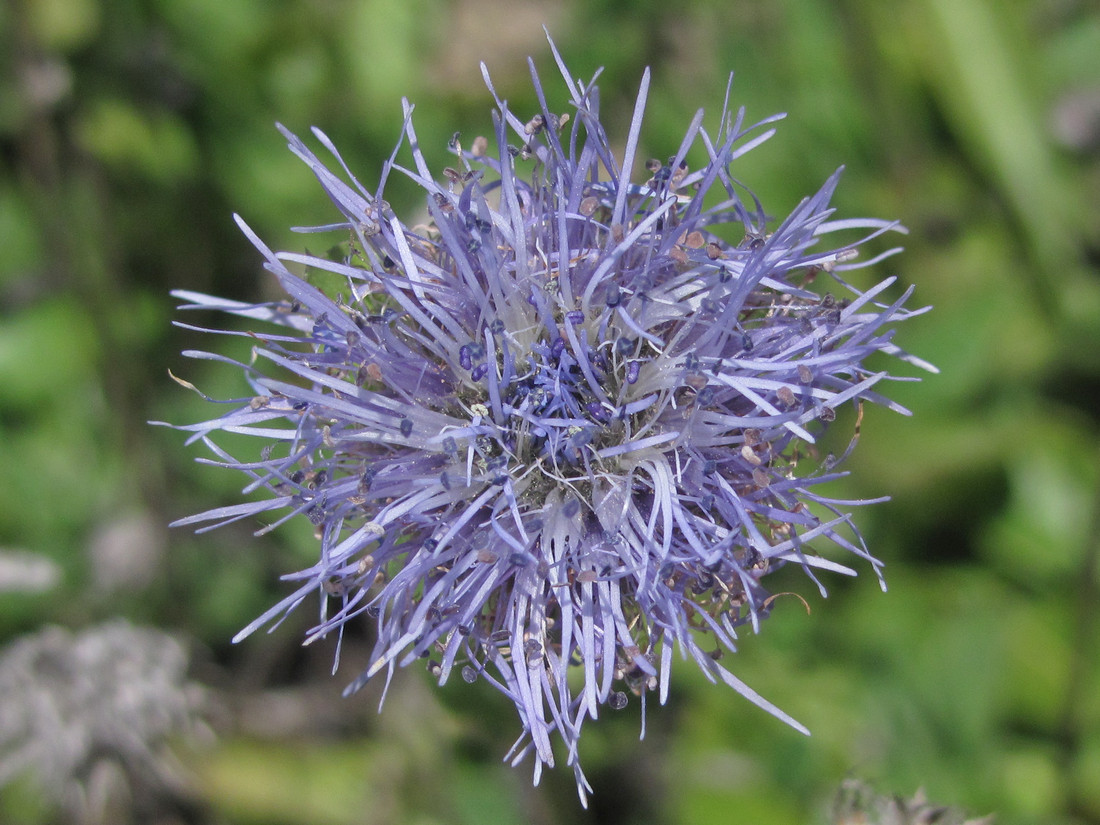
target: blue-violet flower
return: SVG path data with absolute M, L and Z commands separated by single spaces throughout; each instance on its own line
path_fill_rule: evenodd
M 891 325 L 920 312 L 903 308 L 912 288 L 884 303 L 892 277 L 863 292 L 841 278 L 842 271 L 875 263 L 896 249 L 859 262 L 858 247 L 900 225 L 875 219 L 836 220 L 829 205 L 840 171 L 770 232 L 761 204 L 732 176 L 731 165 L 773 135 L 777 115 L 751 125 L 724 105 L 716 134 L 706 130 L 701 109 L 670 156 L 634 173 L 650 74 L 644 74 L 620 159 L 600 119 L 598 87 L 574 80 L 551 42 L 569 104 L 553 108 L 531 63 L 539 109 L 532 117 L 513 114 L 482 72 L 496 103 L 492 139 L 451 140 L 456 163 L 436 179 L 420 150 L 407 101 L 403 135 L 373 192 L 354 177 L 324 133 L 313 131 L 344 173 L 335 175 L 295 134 L 282 130 L 343 216 L 338 222 L 301 231 L 343 232 L 347 245 L 331 258 L 270 250 L 240 218 L 236 219 L 288 296 L 274 303 L 245 304 L 180 290 L 188 309 L 214 309 L 273 325 L 271 331 L 233 332 L 255 340 L 250 364 L 199 351 L 188 356 L 230 362 L 245 373 L 253 391 L 215 420 L 184 427 L 214 452 L 218 464 L 244 471 L 267 499 L 219 508 L 176 522 L 210 527 L 288 510 L 262 533 L 301 513 L 315 525 L 321 549 L 316 564 L 285 577 L 298 587 L 237 635 L 241 639 L 318 593 L 322 613 L 308 640 L 339 632 L 355 617 L 368 616 L 378 634 L 369 665 L 347 691 L 423 658 L 441 685 L 457 670 L 466 682 L 487 681 L 515 703 L 523 731 L 508 757 L 533 755 L 535 779 L 556 760 L 551 737 L 559 736 L 583 801 L 589 788 L 577 760 L 583 721 L 638 696 L 643 708 L 651 691 L 666 701 L 673 650 L 803 733 L 805 729 L 718 663 L 714 650 L 733 649 L 739 627 L 757 628 L 772 604 L 761 578 L 789 562 L 800 566 L 822 590 L 817 571 L 855 572 L 810 548 L 832 543 L 878 568 L 845 508 L 867 502 L 831 500 L 818 487 L 843 475 L 812 446 L 841 406 L 869 401 L 907 412 L 874 391 L 888 373 L 864 365 L 877 352 L 932 369 L 894 346 Z M 426 193 L 427 219 L 417 227 L 402 223 L 383 198 L 386 180 L 397 172 Z M 251 434 L 267 443 L 255 458 L 239 459 L 214 442 L 217 431 Z M 857 241 L 819 250 L 825 235 L 858 229 Z M 403 143 L 413 164 L 398 163 Z M 839 294 L 813 290 L 824 280 Z M 690 169 L 689 151 L 706 160 Z

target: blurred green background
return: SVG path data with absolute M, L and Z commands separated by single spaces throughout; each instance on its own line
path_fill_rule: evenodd
M 174 748 L 194 798 L 190 817 L 132 820 L 287 825 L 382 823 L 823 823 L 834 792 L 847 777 L 996 815 L 1001 823 L 1100 823 L 1100 191 L 1100 5 L 1082 0 L 743 0 L 550 2 L 546 0 L 8 0 L 0 12 L 0 545 L 13 570 L 35 570 L 31 556 L 56 562 L 59 578 L 29 573 L 0 591 L 0 645 L 52 623 L 79 629 L 117 616 L 177 633 L 191 647 L 193 678 L 209 687 L 211 738 L 183 738 Z M 303 249 L 310 241 L 287 228 L 335 219 L 311 173 L 286 150 L 275 120 L 300 133 L 322 126 L 369 187 L 400 132 L 402 95 L 416 102 L 416 127 L 430 162 L 441 170 L 452 131 L 472 136 L 490 129 L 490 101 L 477 67 L 483 59 L 516 112 L 535 111 L 524 59 L 531 54 L 560 102 L 542 26 L 546 23 L 577 77 L 601 67 L 605 122 L 623 141 L 642 68 L 654 68 L 642 157 L 670 155 L 697 106 L 715 127 L 728 72 L 736 72 L 733 96 L 753 120 L 786 110 L 778 135 L 735 167 L 772 215 L 783 215 L 842 163 L 848 167 L 835 202 L 842 216 L 899 217 L 910 229 L 906 251 L 864 277 L 896 274 L 936 311 L 903 326 L 897 340 L 943 370 L 893 393 L 916 417 L 870 410 L 841 495 L 894 498 L 857 514 L 872 550 L 887 563 L 888 594 L 869 576 L 832 583 L 828 601 L 796 574 L 772 583 L 807 597 L 812 615 L 790 598 L 727 666 L 814 731 L 807 739 L 679 664 L 668 707 L 650 709 L 646 742 L 637 742 L 637 705 L 587 726 L 583 759 L 596 791 L 588 812 L 578 808 L 569 771 L 557 770 L 531 789 L 529 770 L 499 763 L 519 727 L 509 703 L 486 686 L 432 686 L 424 672 L 400 673 L 379 716 L 376 691 L 345 700 L 339 694 L 366 656 L 367 633 L 348 640 L 340 673 L 331 677 L 331 647 L 299 648 L 312 605 L 275 632 L 231 647 L 230 636 L 284 592 L 276 578 L 313 552 L 308 524 L 254 539 L 247 524 L 199 536 L 165 528 L 170 520 L 238 499 L 242 478 L 195 464 L 179 433 L 147 426 L 150 418 L 185 423 L 213 413 L 167 377 L 168 368 L 218 397 L 242 392 L 240 376 L 180 357 L 180 350 L 217 344 L 173 327 L 175 287 L 255 300 L 268 290 L 257 256 L 230 219 L 236 210 L 275 248 Z M 66 821 L 25 777 L 0 789 L 0 822 L 28 825 Z M 387 197 L 405 215 L 419 208 L 414 190 L 395 181 Z

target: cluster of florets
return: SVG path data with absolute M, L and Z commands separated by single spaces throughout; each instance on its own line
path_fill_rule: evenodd
M 597 87 L 574 81 L 554 50 L 569 99 L 566 114 L 554 114 L 531 65 L 541 112 L 517 119 L 485 79 L 497 103 L 494 137 L 450 141 L 457 163 L 436 180 L 421 153 L 407 103 L 403 136 L 413 161 L 410 169 L 391 156 L 373 193 L 358 183 L 322 132 L 313 132 L 345 172 L 336 176 L 297 137 L 285 131 L 291 150 L 310 167 L 344 219 L 309 231 L 338 231 L 351 240 L 332 258 L 272 251 L 238 219 L 289 297 L 283 303 L 246 305 L 181 291 L 190 308 L 217 309 L 276 325 L 273 332 L 254 331 L 254 359 L 241 367 L 255 391 L 218 419 L 188 427 L 227 465 L 244 471 L 272 497 L 196 515 L 179 523 L 221 523 L 287 509 L 280 522 L 301 513 L 315 523 L 321 551 L 316 565 L 291 575 L 300 586 L 241 633 L 243 637 L 318 593 L 323 612 L 309 639 L 337 632 L 358 616 L 370 617 L 378 635 L 369 666 L 348 689 L 422 659 L 441 684 L 457 669 L 466 682 L 485 680 L 514 701 L 524 730 L 511 756 L 534 753 L 535 775 L 555 761 L 551 735 L 560 735 L 584 796 L 576 748 L 584 719 L 654 692 L 665 702 L 674 647 L 755 703 L 804 730 L 716 662 L 715 649 L 732 649 L 740 626 L 757 627 L 771 603 L 760 579 L 783 564 L 853 573 L 810 547 L 833 544 L 877 566 L 843 507 L 816 490 L 838 476 L 833 458 L 815 458 L 813 443 L 841 406 L 873 401 L 901 410 L 872 391 L 888 374 L 863 366 L 873 353 L 898 354 L 889 326 L 913 314 L 902 307 L 910 292 L 880 304 L 892 278 L 864 293 L 842 280 L 861 243 L 899 226 L 882 220 L 830 220 L 836 174 L 771 232 L 761 205 L 731 177 L 730 165 L 771 135 L 776 116 L 746 127 L 743 112 L 723 109 L 716 135 L 704 130 L 701 110 L 667 162 L 651 161 L 632 183 L 649 81 L 644 75 L 622 158 L 616 158 L 600 118 Z M 401 223 L 382 197 L 387 177 L 402 173 L 426 191 L 426 225 Z M 253 434 L 268 442 L 254 461 L 231 456 L 212 440 L 216 431 Z M 818 250 L 822 237 L 836 230 L 860 230 L 854 243 Z M 699 169 L 688 168 L 692 151 L 706 157 Z M 262 364 L 282 370 L 282 380 L 265 374 Z M 813 288 L 826 280 L 840 297 Z

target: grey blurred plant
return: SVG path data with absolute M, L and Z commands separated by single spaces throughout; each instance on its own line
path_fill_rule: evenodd
M 862 781 L 850 779 L 844 782 L 835 800 L 830 825 L 993 825 L 995 818 L 991 815 L 976 819 L 967 817 L 965 813 L 954 807 L 929 803 L 924 790 L 918 790 L 911 799 L 895 795 L 880 795 Z
M 534 778 L 555 761 L 552 734 L 560 735 L 583 801 L 588 787 L 576 755 L 583 722 L 638 696 L 644 709 L 650 691 L 667 700 L 673 650 L 803 733 L 806 729 L 719 664 L 716 650 L 733 650 L 740 627 L 757 629 L 773 603 L 762 577 L 786 564 L 798 564 L 825 594 L 817 572 L 856 573 L 810 546 L 834 545 L 878 569 L 847 512 L 864 501 L 835 501 L 820 488 L 841 476 L 838 457 L 819 455 L 815 443 L 843 405 L 861 411 L 865 400 L 907 412 L 875 391 L 889 376 L 880 353 L 932 370 L 894 345 L 892 325 L 924 311 L 904 309 L 912 288 L 886 300 L 892 277 L 863 292 L 842 278 L 844 271 L 874 264 L 898 249 L 859 262 L 859 246 L 901 226 L 889 220 L 835 218 L 830 203 L 839 171 L 771 231 L 762 205 L 735 178 L 730 167 L 771 136 L 780 114 L 750 125 L 725 103 L 713 134 L 698 111 L 667 161 L 650 161 L 637 183 L 634 177 L 650 74 L 644 74 L 620 159 L 600 118 L 598 88 L 575 80 L 550 43 L 569 100 L 560 116 L 530 63 L 539 112 L 517 118 L 483 75 L 496 104 L 492 137 L 450 141 L 457 162 L 436 180 L 421 151 L 407 101 L 403 136 L 372 191 L 359 183 L 323 132 L 313 130 L 345 175 L 334 174 L 296 135 L 282 131 L 342 215 L 338 222 L 299 231 L 343 233 L 348 243 L 328 258 L 269 249 L 238 216 L 237 220 L 287 294 L 281 301 L 252 305 L 179 290 L 188 310 L 218 310 L 272 326 L 239 334 L 255 342 L 248 364 L 206 351 L 185 353 L 242 369 L 252 389 L 219 418 L 183 427 L 215 453 L 211 463 L 245 472 L 262 500 L 222 507 L 175 522 L 207 528 L 287 510 L 258 535 L 300 514 L 317 526 L 318 562 L 286 577 L 297 588 L 238 634 L 238 641 L 318 593 L 322 612 L 307 642 L 340 632 L 354 617 L 369 616 L 378 633 L 369 665 L 347 690 L 421 659 L 441 685 L 457 670 L 466 682 L 487 681 L 515 703 L 524 730 L 508 757 L 534 756 Z M 404 175 L 426 192 L 427 223 L 409 227 L 382 197 L 393 174 Z M 237 458 L 214 440 L 218 432 L 253 435 L 266 443 L 257 456 Z M 819 248 L 827 236 L 856 233 L 838 246 Z M 412 166 L 397 162 L 406 142 Z
M 171 739 L 203 730 L 200 715 L 205 703 L 205 690 L 186 679 L 188 657 L 183 645 L 167 633 L 134 627 L 120 619 L 75 633 L 51 626 L 11 643 L 0 655 L 0 788 L 27 774 L 43 791 L 46 797 L 65 811 L 70 821 L 82 823 L 122 823 L 136 811 L 183 804 L 190 795 L 182 774 L 167 747 Z
M 61 581 L 61 571 L 59 565 L 41 555 L 23 551 L 0 548 L 0 593 L 9 593 L 13 592 L 34 593 L 46 592 L 54 588 Z

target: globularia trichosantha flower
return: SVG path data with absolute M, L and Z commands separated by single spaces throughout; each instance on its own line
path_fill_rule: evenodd
M 202 351 L 188 356 L 229 362 L 244 371 L 253 391 L 217 419 L 186 427 L 218 456 L 213 462 L 245 472 L 266 500 L 218 508 L 176 523 L 211 527 L 285 511 L 261 533 L 300 513 L 315 525 L 321 548 L 316 565 L 286 576 L 297 588 L 239 634 L 241 639 L 318 594 L 322 610 L 308 640 L 335 634 L 363 615 L 378 634 L 368 667 L 347 690 L 424 658 L 436 680 L 486 681 L 514 701 L 523 730 L 509 757 L 533 755 L 535 778 L 555 760 L 555 733 L 584 798 L 586 787 L 576 750 L 584 720 L 654 693 L 665 702 L 674 650 L 798 730 L 806 730 L 719 664 L 713 651 L 733 648 L 739 627 L 756 628 L 771 604 L 761 578 L 787 563 L 798 565 L 821 587 L 818 571 L 855 572 L 820 553 L 836 546 L 880 569 L 849 518 L 850 501 L 831 500 L 819 487 L 843 474 L 812 446 L 839 409 L 868 401 L 906 412 L 875 391 L 890 375 L 866 361 L 879 352 L 928 368 L 893 344 L 893 324 L 919 313 L 903 308 L 912 290 L 886 300 L 893 277 L 862 293 L 840 275 L 898 251 L 859 261 L 859 245 L 900 227 L 895 221 L 834 219 L 830 201 L 839 172 L 772 229 L 759 202 L 733 176 L 750 150 L 772 136 L 778 115 L 747 126 L 744 111 L 723 110 L 712 133 L 700 109 L 665 162 L 637 158 L 650 74 L 644 74 L 620 158 L 600 117 L 598 88 L 574 80 L 554 49 L 567 99 L 556 100 L 531 68 L 540 109 L 517 116 L 502 101 L 482 69 L 496 104 L 491 138 L 451 139 L 454 166 L 433 174 L 421 153 L 407 102 L 403 135 L 372 190 L 354 176 L 322 132 L 313 135 L 336 160 L 337 174 L 286 129 L 290 149 L 309 166 L 343 217 L 338 222 L 301 231 L 335 233 L 347 243 L 331 258 L 270 250 L 239 217 L 238 222 L 286 293 L 284 301 L 251 305 L 180 291 L 188 309 L 217 309 L 266 324 L 247 333 L 255 342 L 249 364 Z M 383 198 L 386 181 L 398 173 L 424 189 L 427 216 L 419 226 L 402 223 Z M 255 458 L 231 456 L 213 437 L 220 431 L 254 435 L 266 444 Z M 833 248 L 826 241 L 834 232 L 852 236 Z

